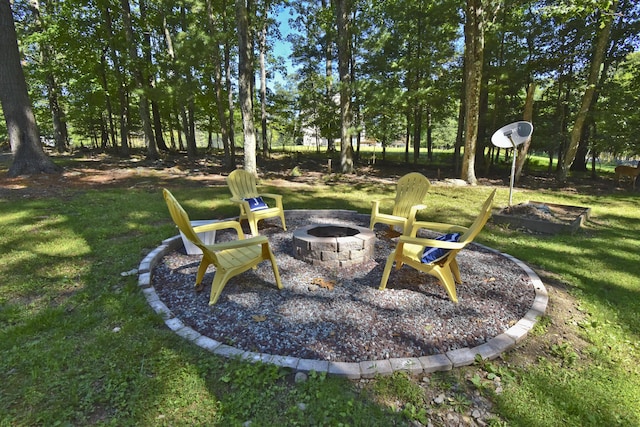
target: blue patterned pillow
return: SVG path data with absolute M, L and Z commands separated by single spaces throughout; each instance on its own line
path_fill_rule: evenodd
M 261 197 L 257 197 L 253 198 L 245 198 L 244 200 L 248 202 L 250 207 L 251 212 L 252 211 L 262 210 L 268 208 L 268 206 Z
M 431 247 L 425 247 L 422 257 L 421 261 L 428 264 L 436 261 L 442 258 L 448 254 L 450 249 L 437 248 Z M 460 236 L 460 233 L 450 233 L 441 236 L 435 239 L 436 240 L 451 242 L 457 242 Z

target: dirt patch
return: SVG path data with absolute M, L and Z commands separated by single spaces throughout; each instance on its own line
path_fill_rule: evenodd
M 545 326 L 536 333 L 530 333 L 527 337 L 522 346 L 508 354 L 508 359 L 511 364 L 523 367 L 536 362 L 540 356 L 552 357 L 552 348 L 567 343 L 571 343 L 572 348 L 580 355 L 589 344 L 578 334 L 575 326 L 587 319 L 587 314 L 580 310 L 578 302 L 570 293 L 570 287 L 559 280 L 556 274 L 537 268 L 536 272 L 544 283 L 550 296 L 545 317 L 539 323 Z
M 499 213 L 503 215 L 517 216 L 526 218 L 555 223 L 562 223 L 574 220 L 575 215 L 569 215 L 568 209 L 560 209 L 547 205 L 531 203 L 522 203 L 516 205 L 505 207 Z
M 183 154 L 168 154 L 156 161 L 147 161 L 143 153 L 137 152 L 126 158 L 96 151 L 83 150 L 72 154 L 50 153 L 55 162 L 63 166 L 63 172 L 59 174 L 47 174 L 9 178 L 7 173 L 11 160 L 11 154 L 5 152 L 0 154 L 0 198 L 15 198 L 53 197 L 71 191 L 80 191 L 91 188 L 114 187 L 124 188 L 167 185 L 181 186 L 226 185 L 225 179 L 229 172 L 224 169 L 220 155 L 208 154 L 198 159 L 190 160 Z M 328 167 L 329 155 L 278 153 L 268 159 L 258 158 L 258 170 L 260 177 L 271 185 L 287 187 L 296 186 L 314 186 L 321 182 L 349 182 L 353 184 L 392 184 L 401 176 L 410 171 L 418 171 L 434 182 L 458 178 L 451 169 L 421 164 L 417 166 L 378 160 L 374 165 L 364 161 L 358 166 L 354 174 L 344 175 L 335 173 L 340 158 L 333 156 L 331 174 Z M 597 194 L 624 190 L 616 188 L 609 179 L 571 178 L 565 186 L 558 184 L 552 174 L 544 175 L 524 175 L 518 184 L 519 188 L 537 189 L 541 188 L 556 189 L 570 194 L 582 192 Z M 509 175 L 499 170 L 478 179 L 478 185 L 508 185 Z M 242 158 L 238 157 L 237 163 L 241 164 Z
M 503 224 L 527 233 L 544 234 L 573 233 L 581 227 L 585 225 L 590 216 L 591 208 L 531 201 L 529 202 L 506 207 L 498 211 L 493 214 L 492 221 L 497 224 Z

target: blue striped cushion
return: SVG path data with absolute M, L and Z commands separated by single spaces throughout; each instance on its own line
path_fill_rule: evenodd
M 421 261 L 424 263 L 432 263 L 442 258 L 448 254 L 450 250 L 448 249 L 429 247 L 425 247 L 422 257 Z M 450 233 L 441 236 L 435 239 L 436 240 L 451 242 L 457 242 L 460 236 L 460 233 Z

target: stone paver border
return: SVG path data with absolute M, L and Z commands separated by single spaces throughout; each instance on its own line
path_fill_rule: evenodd
M 536 323 L 539 317 L 545 314 L 548 301 L 548 293 L 542 282 L 535 272 L 521 261 L 509 255 L 485 246 L 477 245 L 507 258 L 523 269 L 531 281 L 535 292 L 533 304 L 525 316 L 509 329 L 484 343 L 472 348 L 461 348 L 440 354 L 411 358 L 394 358 L 374 361 L 352 362 L 333 362 L 251 352 L 235 348 L 203 335 L 182 323 L 160 299 L 152 285 L 152 271 L 165 254 L 172 252 L 184 244 L 179 234 L 164 241 L 141 261 L 138 268 L 138 284 L 152 309 L 162 317 L 167 327 L 180 336 L 217 355 L 225 357 L 236 357 L 252 362 L 260 362 L 272 364 L 301 372 L 325 372 L 331 375 L 341 376 L 351 379 L 372 378 L 378 375 L 390 375 L 396 371 L 404 371 L 414 375 L 433 372 L 450 370 L 454 368 L 473 364 L 478 353 L 483 359 L 494 359 L 504 352 L 513 348 L 524 339 Z M 326 211 L 287 211 L 296 214 L 324 213 Z M 354 211 L 342 211 L 340 212 L 361 215 Z

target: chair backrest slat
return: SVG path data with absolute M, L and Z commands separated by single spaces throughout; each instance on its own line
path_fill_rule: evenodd
M 408 217 L 412 206 L 422 203 L 430 187 L 430 181 L 420 173 L 414 172 L 405 175 L 399 179 L 397 184 L 395 202 L 393 210 L 393 216 Z
M 254 175 L 242 169 L 236 169 L 228 175 L 227 182 L 230 190 L 234 198 L 242 199 L 256 197 L 259 195 L 257 188 L 256 180 Z
M 204 244 L 200 239 L 193 229 L 188 215 L 169 190 L 163 188 L 163 195 L 169 209 L 170 214 L 174 222 L 185 236 L 188 239 L 205 252 Z
M 485 225 L 491 216 L 493 202 L 496 192 L 495 188 L 490 195 L 483 204 L 480 212 L 472 224 L 464 234 L 460 237 L 459 242 L 467 243 L 472 241 L 478 235 Z

